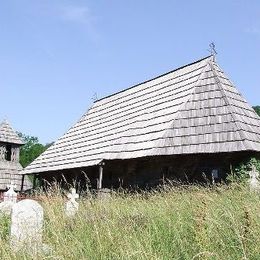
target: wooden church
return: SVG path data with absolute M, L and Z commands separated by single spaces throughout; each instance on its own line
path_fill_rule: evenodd
M 216 181 L 223 179 L 230 170 L 230 166 L 250 156 L 259 156 L 260 148 L 260 118 L 242 96 L 218 65 L 214 56 L 209 56 L 119 92 L 96 101 L 93 105 L 71 129 L 25 169 L 22 174 L 32 174 L 50 182 L 55 179 L 61 182 L 65 179 L 70 182 L 77 180 L 83 186 L 87 184 L 94 188 L 145 187 L 156 185 L 167 179 L 186 181 L 200 181 L 207 178 Z
M 23 144 L 22 140 L 21 140 L 17 134 L 12 128 L 9 123 L 5 119 L 0 125 L 0 193 L 6 190 L 7 186 L 11 184 L 11 183 L 15 185 L 17 191 L 25 190 L 24 191 L 31 189 L 32 185 L 27 176 L 24 178 L 20 173 L 23 168 L 19 162 L 19 158 L 20 148 Z

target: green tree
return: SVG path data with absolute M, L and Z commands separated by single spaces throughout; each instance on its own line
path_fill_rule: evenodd
M 253 108 L 260 117 L 260 106 L 253 106 Z
M 45 144 L 47 145 L 40 144 L 38 139 L 37 137 L 29 136 L 25 135 L 21 133 L 18 133 L 19 137 L 23 140 L 25 144 L 21 147 L 20 154 L 20 162 L 23 167 L 25 167 L 28 165 L 42 153 L 52 144 Z

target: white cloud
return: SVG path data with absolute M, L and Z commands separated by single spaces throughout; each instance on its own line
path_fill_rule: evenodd
M 83 25 L 89 37 L 92 41 L 97 42 L 100 40 L 100 36 L 98 31 L 97 26 L 98 17 L 94 15 L 91 11 L 87 6 L 71 5 L 65 5 L 63 6 L 59 6 L 57 10 L 58 12 L 56 13 L 59 19 L 63 21 L 68 23 L 72 23 L 80 25 Z
M 94 17 L 91 13 L 88 7 L 78 6 L 63 6 L 60 11 L 60 15 L 63 20 L 71 22 L 82 23 L 90 25 L 94 22 L 95 18 Z

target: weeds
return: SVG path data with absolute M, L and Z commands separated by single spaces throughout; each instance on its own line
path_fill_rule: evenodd
M 231 185 L 229 186 L 220 186 L 213 189 L 203 187 L 189 186 L 177 188 L 168 187 L 163 190 L 133 194 L 119 193 L 113 193 L 112 198 L 106 200 L 102 200 L 91 197 L 79 199 L 80 209 L 75 219 L 67 219 L 64 214 L 64 199 L 62 191 L 51 190 L 46 196 L 39 192 L 40 202 L 44 208 L 45 215 L 44 234 L 44 243 L 51 247 L 50 255 L 40 255 L 37 259 L 243 259 L 260 259 L 260 203 L 258 194 L 249 192 L 247 188 L 242 185 Z M 16 255 L 10 252 L 8 231 L 11 222 L 3 217 L 0 223 L 0 249 L 1 259 L 31 259 L 27 256 L 22 254 Z

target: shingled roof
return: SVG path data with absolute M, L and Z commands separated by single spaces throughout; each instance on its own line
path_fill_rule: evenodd
M 228 152 L 245 151 L 260 151 L 260 119 L 253 109 L 244 99 L 214 60 L 213 56 L 210 56 L 120 92 L 97 101 L 68 132 L 25 169 L 24 174 L 36 173 L 96 165 L 103 160 L 126 159 L 149 156 Z
M 15 190 L 20 190 L 22 183 L 22 177 L 20 173 L 23 169 L 19 162 L 19 146 L 23 144 L 23 142 L 16 133 L 10 125 L 5 119 L 0 125 L 0 191 L 6 190 L 7 186 L 12 183 L 16 186 Z M 13 158 L 9 161 L 5 159 L 6 147 L 7 145 L 12 147 L 12 158 L 13 156 L 13 152 L 14 150 L 15 159 Z M 25 176 L 24 181 L 23 190 L 28 190 L 32 188 L 32 184 L 27 176 Z
M 17 144 L 21 145 L 24 144 L 23 142 L 7 121 L 8 120 L 4 120 L 0 125 L 0 142 L 8 143 Z

